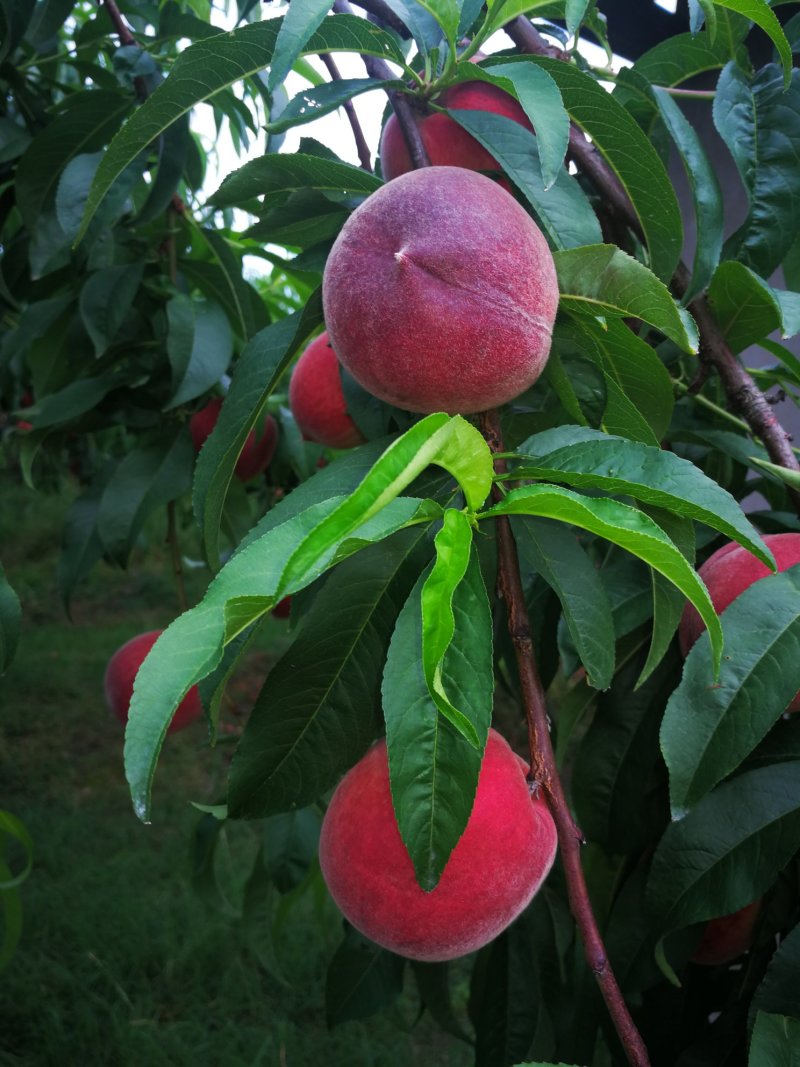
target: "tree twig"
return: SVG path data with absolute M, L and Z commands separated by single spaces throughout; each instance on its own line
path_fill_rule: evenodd
M 378 25 L 389 27 L 402 38 L 406 40 L 411 37 L 410 31 L 402 21 L 383 0 L 353 0 L 356 6 L 366 11 Z
M 102 0 L 119 38 L 121 46 L 136 46 L 137 44 L 118 7 L 115 0 Z M 134 80 L 134 86 L 138 100 L 142 103 L 148 96 L 146 81 L 142 76 L 136 76 Z
M 752 434 L 761 439 L 773 463 L 799 472 L 800 467 L 787 435 L 762 392 L 727 344 L 705 296 L 701 295 L 692 302 L 689 308 L 698 326 L 700 337 L 700 359 L 715 369 L 723 385 L 729 407 L 744 418 Z M 626 224 L 639 237 L 643 236 L 641 225 L 626 191 L 616 175 L 597 150 L 575 126 L 570 124 L 569 156 L 594 184 L 611 213 Z M 567 60 L 569 56 L 561 49 L 548 43 L 526 18 L 520 16 L 505 27 L 506 32 L 520 49 L 528 54 L 541 55 Z M 686 291 L 690 275 L 684 264 L 680 264 L 671 283 L 674 294 L 680 298 Z M 787 493 L 796 511 L 800 515 L 800 493 L 787 487 Z
M 594 974 L 616 1031 L 632 1067 L 649 1067 L 649 1055 L 625 1002 L 608 959 L 592 908 L 581 864 L 580 849 L 583 838 L 570 813 L 558 771 L 550 737 L 544 694 L 535 660 L 530 623 L 525 602 L 516 547 L 509 521 L 505 516 L 496 520 L 499 562 L 499 587 L 506 606 L 509 631 L 515 652 L 529 734 L 531 774 L 534 783 L 542 787 L 556 827 L 571 912 L 581 935 L 588 964 Z M 481 416 L 482 431 L 493 453 L 504 452 L 504 446 L 497 411 L 488 411 Z M 507 473 L 505 460 L 495 459 L 496 473 Z
M 396 115 L 415 169 L 431 165 L 416 120 L 414 110 L 406 94 L 397 90 L 388 90 L 389 100 Z M 385 61 L 377 57 L 363 55 L 362 59 L 369 75 L 380 80 L 396 80 L 396 76 Z M 348 0 L 335 0 L 333 7 L 334 12 L 353 14 Z
M 361 167 L 371 173 L 372 169 L 370 151 L 359 122 L 352 100 L 346 100 L 343 105 L 346 115 L 351 127 L 356 145 Z M 333 81 L 341 81 L 341 75 L 332 57 L 326 53 L 321 53 L 319 57 L 325 66 Z

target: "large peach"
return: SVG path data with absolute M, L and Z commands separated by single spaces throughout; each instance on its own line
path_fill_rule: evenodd
M 729 542 L 710 556 L 698 571 L 706 586 L 716 611 L 721 614 L 737 597 L 755 582 L 771 574 L 770 569 L 745 549 L 734 542 Z M 800 562 L 800 533 L 768 534 L 763 539 L 773 553 L 779 573 Z M 679 628 L 679 641 L 682 652 L 685 657 L 706 626 L 694 607 L 688 603 L 684 609 Z M 800 691 L 787 710 L 800 711 Z
M 364 442 L 364 437 L 348 413 L 342 388 L 339 362 L 329 340 L 328 333 L 324 332 L 310 343 L 300 357 L 293 371 L 289 388 L 289 402 L 294 417 L 301 431 L 307 439 L 332 448 L 350 448 Z
M 272 416 L 267 414 L 259 436 L 254 429 L 249 433 L 235 466 L 234 473 L 241 482 L 248 482 L 265 470 L 270 462 L 277 446 L 278 434 L 277 424 Z M 216 425 L 223 402 L 223 398 L 215 397 L 190 418 L 190 430 L 195 451 L 198 453 Z
M 107 703 L 110 709 L 123 724 L 127 723 L 129 709 L 135 678 L 140 666 L 161 634 L 162 630 L 154 630 L 137 635 L 121 646 L 112 656 L 107 665 L 104 680 L 104 690 Z M 202 715 L 202 704 L 197 686 L 192 686 L 178 707 L 169 726 L 169 732 L 175 732 L 189 725 Z
M 514 198 L 489 179 L 472 171 L 450 167 L 430 167 L 400 176 L 371 195 L 346 221 L 329 255 L 323 278 L 324 311 L 331 342 L 341 362 L 367 391 L 399 407 L 416 412 L 470 413 L 494 407 L 513 399 L 535 382 L 546 364 L 558 301 L 558 286 L 553 258 L 541 231 Z
M 320 864 L 331 894 L 348 920 L 364 935 L 398 954 L 425 961 L 443 961 L 470 953 L 492 940 L 526 907 L 548 874 L 556 853 L 557 837 L 554 823 L 542 796 L 531 796 L 526 779 L 526 767 L 500 735 L 490 731 L 472 813 L 435 889 L 425 893 L 416 882 L 413 866 L 398 830 L 391 799 L 386 743 L 380 740 L 338 785 L 326 813 L 320 839 Z
M 453 166 L 479 171 L 492 171 L 501 170 L 499 163 L 484 147 L 454 120 L 442 112 L 435 112 L 417 119 L 421 138 L 431 164 L 435 166 Z M 522 107 L 514 97 L 494 85 L 478 81 L 462 83 L 444 91 L 436 102 L 445 108 L 486 111 L 511 119 L 532 131 L 533 127 Z M 385 125 L 380 142 L 380 155 L 383 174 L 388 181 L 412 170 L 413 164 L 398 119 L 392 114 Z
M 692 962 L 704 965 L 719 965 L 729 963 L 743 954 L 752 944 L 757 920 L 761 907 L 760 899 L 735 912 L 709 921 L 704 929 L 700 940 L 691 958 Z

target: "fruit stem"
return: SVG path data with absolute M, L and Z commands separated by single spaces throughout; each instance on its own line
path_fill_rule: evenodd
M 352 100 L 346 100 L 343 105 L 346 115 L 351 127 L 356 145 L 361 167 L 367 172 L 372 173 L 370 151 L 359 122 Z M 319 57 L 331 76 L 332 81 L 341 81 L 341 75 L 332 57 L 326 53 L 320 53 Z
M 573 819 L 562 786 L 550 737 L 545 699 L 535 659 L 529 618 L 525 601 L 516 547 L 508 518 L 496 518 L 499 564 L 499 588 L 506 607 L 509 631 L 515 652 L 529 734 L 531 777 L 534 785 L 542 788 L 556 826 L 571 912 L 582 937 L 587 962 L 595 976 L 613 1024 L 632 1067 L 650 1067 L 648 1052 L 626 1005 L 610 964 L 592 908 L 581 865 L 580 852 L 583 836 Z M 497 412 L 493 410 L 481 414 L 481 429 L 495 457 L 505 451 Z M 507 474 L 506 460 L 495 458 L 495 468 L 498 474 Z M 496 486 L 493 490 L 494 499 L 499 500 Z
M 170 546 L 173 571 L 179 608 L 182 613 L 188 611 L 188 601 L 186 593 L 182 563 L 182 558 L 176 520 L 176 505 L 174 499 L 167 504 L 167 517 L 168 523 L 167 540 Z

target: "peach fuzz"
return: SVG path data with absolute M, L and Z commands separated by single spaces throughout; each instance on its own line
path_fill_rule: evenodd
M 754 937 L 755 927 L 761 908 L 761 900 L 759 899 L 734 913 L 710 920 L 704 929 L 700 940 L 691 958 L 691 962 L 709 966 L 726 964 L 736 959 L 751 947 Z
M 266 469 L 274 454 L 278 438 L 278 427 L 273 417 L 268 413 L 264 421 L 261 434 L 257 437 L 254 429 L 249 433 L 235 466 L 234 473 L 241 482 L 248 482 Z M 190 418 L 190 430 L 195 451 L 198 453 L 216 425 L 223 402 L 223 398 L 215 397 Z
M 339 359 L 331 346 L 327 331 L 310 343 L 300 357 L 293 371 L 289 387 L 289 402 L 294 418 L 305 438 L 327 447 L 345 449 L 364 443 L 364 437 L 347 411 L 341 380 Z
M 375 191 L 346 221 L 330 253 L 323 277 L 323 304 L 330 338 L 339 360 L 365 389 L 389 403 L 414 412 L 473 413 L 508 402 L 536 382 L 548 358 L 559 293 L 553 257 L 539 228 L 515 200 L 494 181 L 471 171 L 452 167 L 431 167 L 405 174 Z
M 323 822 L 319 852 L 322 871 L 331 894 L 348 921 L 367 937 L 402 956 L 425 961 L 443 961 L 473 952 L 495 938 L 523 911 L 543 882 L 554 861 L 557 845 L 557 831 L 543 797 L 529 794 L 525 764 L 493 729 L 488 739 L 472 813 L 435 889 L 426 893 L 416 882 L 413 866 L 398 829 L 391 799 L 386 742 L 380 740 L 345 777 L 334 793 Z
M 729 542 L 710 556 L 697 572 L 706 585 L 715 610 L 720 614 L 742 593 L 755 582 L 772 574 L 771 570 L 744 548 L 734 542 Z M 773 553 L 779 572 L 785 571 L 794 565 L 800 563 L 800 534 L 785 533 L 764 536 L 763 540 Z M 686 656 L 706 626 L 694 607 L 688 603 L 684 609 L 679 628 L 679 641 L 682 653 Z M 800 691 L 787 710 L 800 711 Z
M 418 128 L 431 165 L 459 167 L 477 171 L 502 170 L 496 159 L 474 138 L 453 119 L 439 111 L 418 118 Z M 435 102 L 445 108 L 491 112 L 513 120 L 532 132 L 533 128 L 520 103 L 508 93 L 494 85 L 479 81 L 468 81 L 445 90 Z M 380 140 L 380 156 L 384 179 L 391 180 L 414 169 L 397 117 L 392 113 L 385 126 Z
M 129 709 L 135 678 L 140 666 L 163 631 L 155 630 L 140 634 L 125 643 L 113 654 L 107 665 L 104 680 L 105 698 L 110 709 L 123 724 L 127 723 Z M 188 726 L 202 715 L 203 708 L 197 686 L 192 686 L 178 707 L 167 732 L 175 732 Z

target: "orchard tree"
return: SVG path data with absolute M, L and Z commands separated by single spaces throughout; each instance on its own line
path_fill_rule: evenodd
M 45 488 L 68 467 L 82 487 L 66 523 L 61 573 L 64 600 L 101 557 L 125 566 L 133 546 L 165 517 L 180 589 L 181 533 L 216 572 L 206 594 L 156 639 L 118 713 L 127 719 L 125 765 L 136 815 L 149 822 L 156 760 L 175 713 L 197 685 L 214 742 L 225 688 L 271 611 L 291 598 L 295 640 L 265 678 L 231 762 L 227 795 L 206 814 L 212 843 L 225 819 L 266 819 L 266 845 L 250 875 L 245 902 L 288 887 L 280 857 L 297 862 L 289 886 L 317 884 L 316 837 L 323 874 L 349 925 L 329 968 L 327 1016 L 334 1024 L 387 1006 L 412 972 L 422 1005 L 449 1031 L 474 1042 L 476 1064 L 771 1064 L 795 1062 L 800 1048 L 800 718 L 790 713 L 800 689 L 800 465 L 773 408 L 778 395 L 798 400 L 800 363 L 781 341 L 800 331 L 800 81 L 793 64 L 800 22 L 766 0 L 691 0 L 689 31 L 659 43 L 624 71 L 591 67 L 575 45 L 584 32 L 610 51 L 596 0 L 364 0 L 292 1 L 285 16 L 259 21 L 255 3 L 240 3 L 236 29 L 220 33 L 203 2 L 81 6 L 52 0 L 7 0 L 0 13 L 4 110 L 0 123 L 3 336 L 0 369 L 8 460 Z M 248 160 L 204 200 L 205 151 L 190 119 L 205 102 Z M 357 168 L 309 137 L 295 154 L 280 152 L 282 133 L 344 106 L 362 165 Z M 379 158 L 373 160 L 351 101 L 373 89 L 389 96 Z M 674 152 L 687 171 L 697 239 L 691 264 L 683 263 L 683 216 L 666 165 Z M 730 156 L 713 162 L 680 104 L 704 100 Z M 470 953 L 469 1035 L 451 1005 L 447 962 Z M 748 208 L 726 238 L 719 169 L 737 167 Z M 12 649 L 18 606 L 4 583 L 0 663 Z M 363 56 L 365 77 L 343 80 L 331 53 Z M 288 101 L 281 85 L 292 68 L 308 77 L 310 87 Z M 266 280 L 244 279 L 245 254 L 272 264 Z M 771 361 L 750 371 L 741 353 L 757 344 Z M 739 502 L 756 489 L 764 506 L 745 515 Z M 331 80 L 321 80 L 305 57 L 320 55 Z M 774 55 L 757 69 L 751 57 L 767 43 Z

